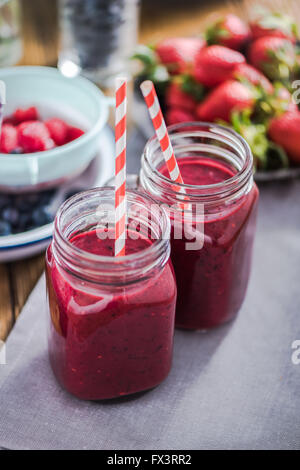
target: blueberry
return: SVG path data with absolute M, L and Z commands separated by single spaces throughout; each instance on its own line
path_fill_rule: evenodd
M 15 226 L 17 225 L 19 218 L 19 213 L 17 209 L 12 207 L 6 207 L 2 212 L 2 219 L 12 225 Z
M 23 154 L 23 152 L 22 148 L 17 148 L 13 149 L 10 153 L 11 154 Z
M 23 212 L 24 211 L 32 212 L 34 208 L 42 206 L 45 202 L 45 198 L 42 193 L 29 193 L 22 195 L 16 196 L 14 202 L 14 206 L 18 209 Z
M 21 213 L 25 211 L 29 211 L 31 209 L 32 205 L 28 199 L 27 195 L 21 195 L 15 197 L 13 203 L 14 207 L 16 207 Z
M 32 228 L 32 218 L 31 213 L 25 213 L 25 212 L 20 214 L 18 224 L 18 228 L 19 232 L 23 232 L 28 230 Z
M 40 206 L 49 204 L 53 197 L 55 193 L 55 190 L 47 190 L 49 191 L 45 191 L 41 193 L 40 192 L 40 197 L 39 204 Z
M 4 236 L 12 234 L 11 233 L 11 227 L 9 223 L 5 221 L 0 220 L 0 236 Z
M 26 198 L 27 203 L 31 206 L 36 206 L 38 205 L 40 200 L 40 196 L 39 193 L 29 193 L 31 194 L 26 194 L 25 198 Z
M 53 221 L 53 217 L 50 213 L 48 209 L 45 207 L 41 207 L 36 209 L 35 209 L 32 214 L 32 222 L 35 227 L 39 227 L 43 225 L 47 224 Z
M 0 210 L 10 205 L 11 204 L 11 200 L 10 196 L 9 196 L 5 194 L 0 194 Z

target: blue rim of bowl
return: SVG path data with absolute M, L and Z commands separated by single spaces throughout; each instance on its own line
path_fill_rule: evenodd
M 35 245 L 44 242 L 50 241 L 52 239 L 53 225 L 53 221 L 51 223 L 35 229 L 26 231 L 19 234 L 14 234 L 0 237 L 1 244 L 6 241 L 10 241 L 14 240 L 14 244 L 16 239 L 21 241 L 19 243 L 10 245 L 0 246 L 0 252 L 15 250 L 21 248 L 28 246 Z M 44 234 L 42 237 L 41 233 L 38 238 L 22 242 L 21 240 L 25 238 L 25 239 L 29 238 L 29 240 L 36 231 L 38 233 L 42 231 Z
M 51 152 L 52 155 L 61 152 L 61 148 L 76 148 L 84 142 L 89 140 L 103 128 L 107 121 L 108 117 L 108 108 L 111 101 L 103 93 L 98 87 L 86 78 L 79 76 L 72 78 L 65 77 L 57 68 L 38 66 L 18 66 L 0 69 L 0 75 L 1 79 L 5 80 L 5 76 L 9 75 L 13 72 L 21 72 L 29 75 L 38 74 L 44 74 L 48 76 L 51 74 L 58 79 L 69 80 L 75 83 L 82 84 L 90 89 L 96 99 L 100 100 L 100 101 L 103 106 L 103 111 L 94 125 L 80 137 L 69 143 L 53 149 L 41 152 L 30 153 L 19 155 L 9 155 L 9 158 L 17 161 L 21 159 L 39 157 L 39 159 L 48 157 Z M 0 158 L 8 158 L 8 154 L 0 153 Z
M 49 244 L 52 239 L 52 234 L 51 236 L 40 239 L 35 241 L 29 242 L 22 244 L 15 245 L 10 247 L 1 247 L 0 249 L 0 253 L 3 252 L 9 252 L 11 251 L 20 249 L 34 245 L 38 245 L 41 243 L 47 243 L 49 240 Z

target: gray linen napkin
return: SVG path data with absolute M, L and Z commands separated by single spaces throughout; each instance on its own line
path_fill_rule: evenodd
M 238 317 L 234 322 L 208 333 L 176 331 L 173 367 L 168 379 L 157 388 L 140 396 L 107 403 L 96 403 L 79 401 L 66 393 L 57 385 L 48 363 L 46 340 L 46 310 L 44 277 L 36 286 L 7 342 L 7 365 L 0 366 L 0 447 L 14 449 L 243 449 L 300 449 L 300 366 L 292 363 L 292 343 L 300 337 L 299 285 L 300 271 L 300 181 L 266 186 L 261 190 L 259 218 L 252 275 L 247 297 Z

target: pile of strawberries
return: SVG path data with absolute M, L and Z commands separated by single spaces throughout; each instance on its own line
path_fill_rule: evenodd
M 257 167 L 265 170 L 283 167 L 291 164 L 300 164 L 300 112 L 292 95 L 295 90 L 293 82 L 300 77 L 300 53 L 297 42 L 297 29 L 292 19 L 288 16 L 275 13 L 264 14 L 249 24 L 232 14 L 219 19 L 207 29 L 205 37 L 185 38 L 172 38 L 164 40 L 152 47 L 140 46 L 133 58 L 140 60 L 143 66 L 139 79 L 150 79 L 155 83 L 163 106 L 167 123 L 171 124 L 188 121 L 202 121 L 217 122 L 231 126 L 247 140 L 252 149 Z
M 42 122 L 36 107 L 32 107 L 25 109 L 16 109 L 12 116 L 5 118 L 3 122 L 0 139 L 0 152 L 10 154 L 19 154 L 37 152 L 48 150 L 69 143 L 84 134 L 82 130 L 76 127 L 71 126 L 59 118 L 53 118 Z

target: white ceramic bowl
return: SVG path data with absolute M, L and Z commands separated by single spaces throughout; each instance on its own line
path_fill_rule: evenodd
M 82 77 L 68 78 L 62 75 L 57 69 L 48 67 L 14 67 L 0 70 L 0 79 L 6 83 L 6 97 L 5 116 L 9 115 L 18 107 L 37 106 L 42 118 L 58 117 L 66 120 L 69 124 L 80 127 L 86 132 L 83 136 L 67 144 L 48 151 L 18 155 L 0 153 L 0 191 L 9 191 L 13 192 L 38 190 L 55 186 L 79 174 L 86 168 L 97 152 L 99 139 L 108 118 L 108 107 L 111 103 L 111 99 L 107 98 L 96 86 Z

